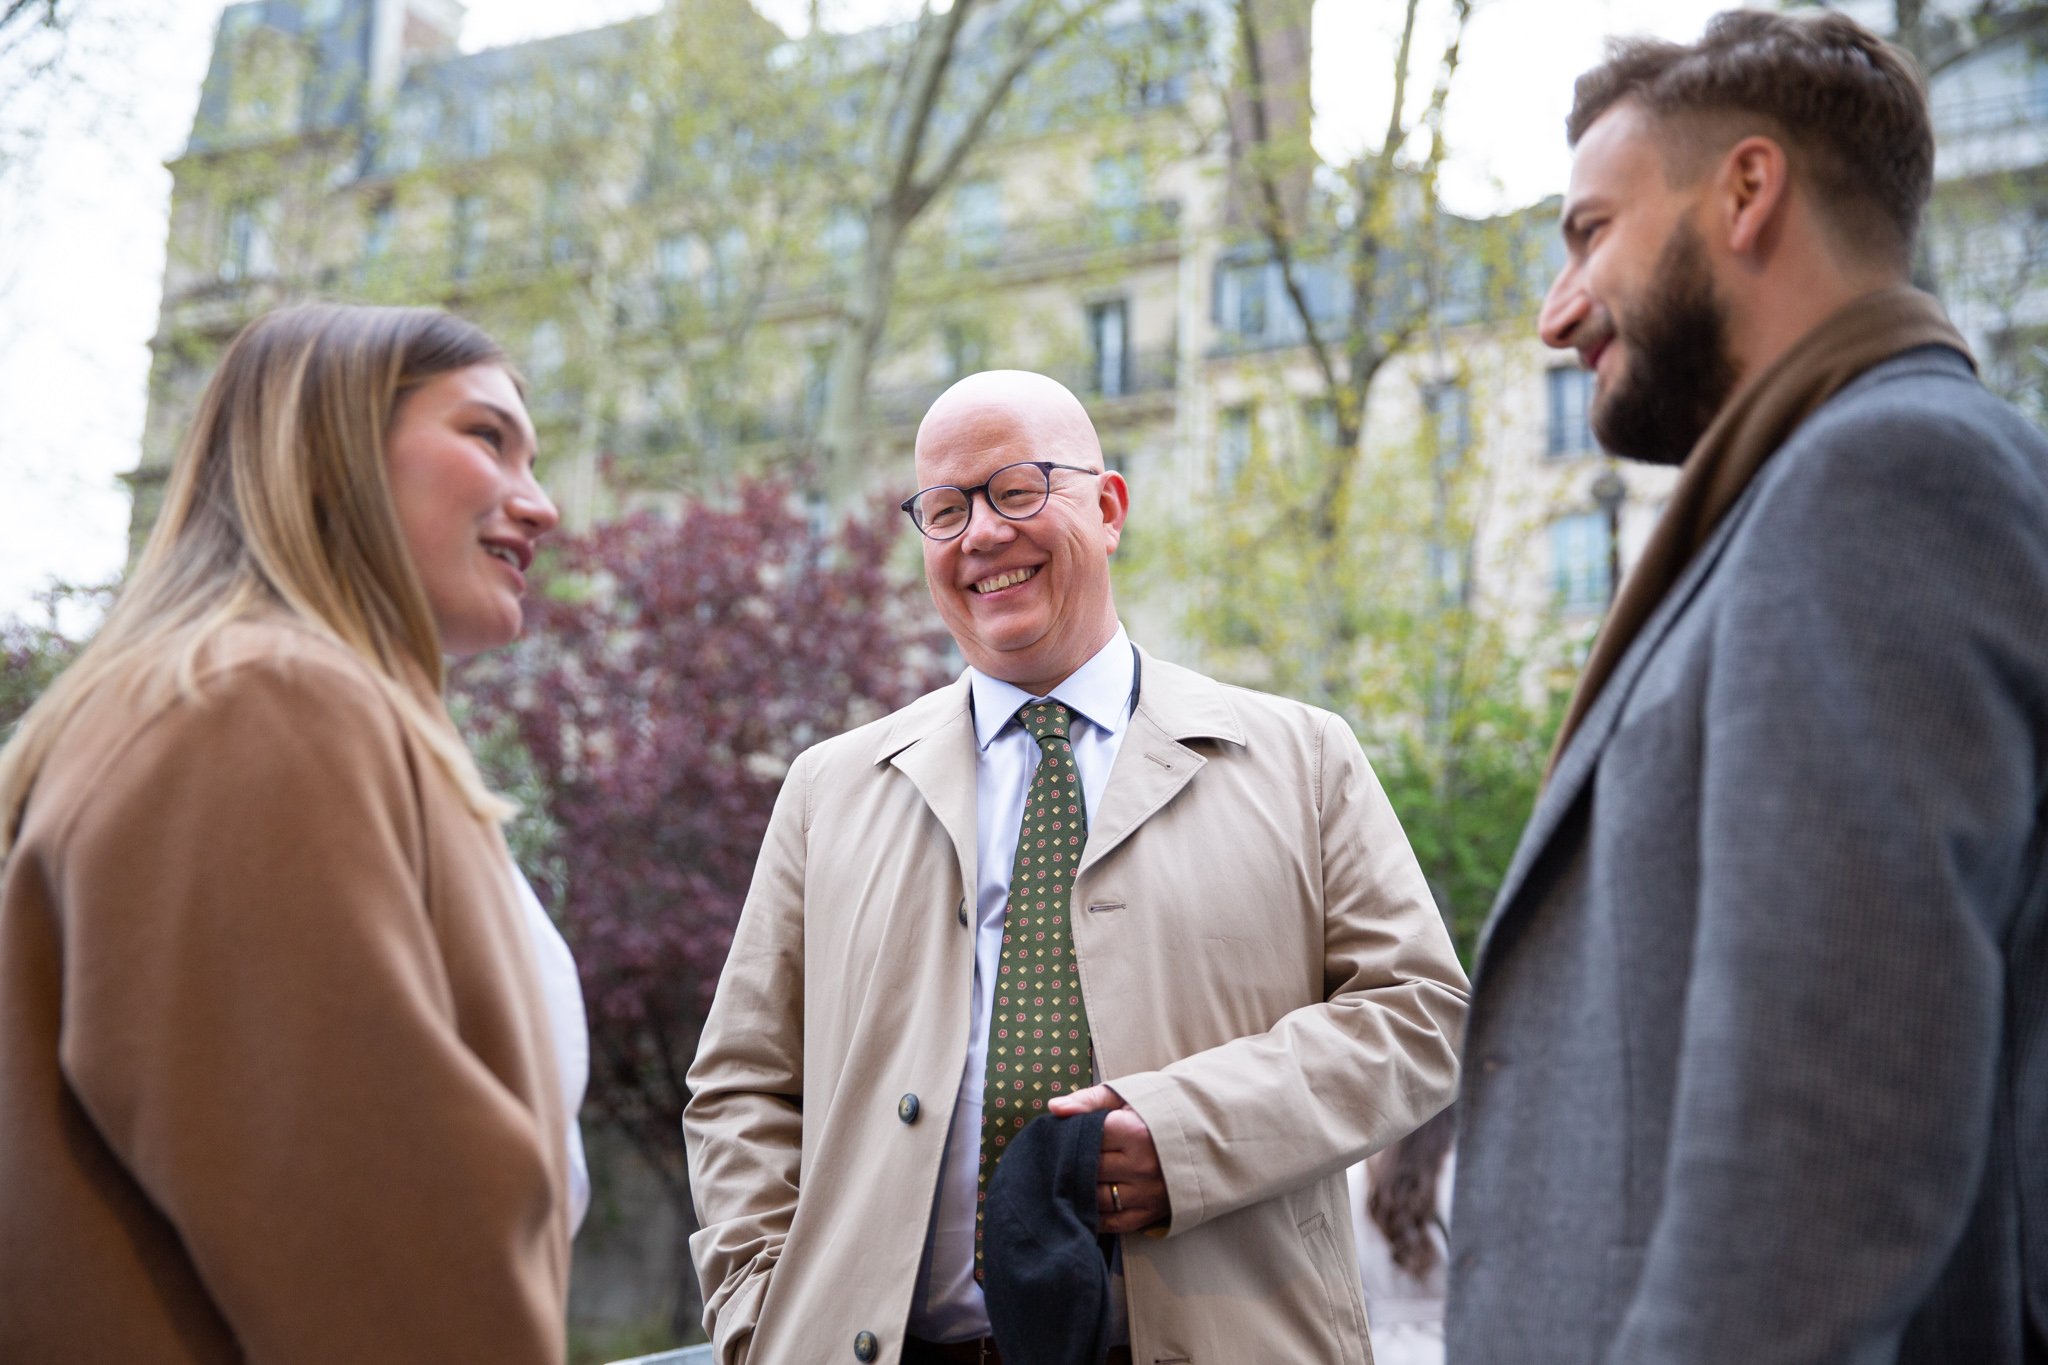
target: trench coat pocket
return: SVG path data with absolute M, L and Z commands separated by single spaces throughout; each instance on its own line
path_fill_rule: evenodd
M 1371 1365 L 1372 1360 L 1359 1277 L 1351 1271 L 1325 1215 L 1317 1211 L 1297 1224 L 1308 1256 L 1321 1281 L 1326 1303 L 1325 1323 L 1333 1341 L 1347 1345 L 1357 1342 L 1358 1350 L 1347 1349 L 1344 1358 L 1350 1365 Z
M 742 1280 L 718 1306 L 718 1315 L 711 1334 L 714 1358 L 718 1365 L 746 1365 L 751 1356 L 755 1330 L 760 1320 L 770 1281 L 770 1276 L 778 1257 L 764 1253 L 756 1256 L 744 1272 Z

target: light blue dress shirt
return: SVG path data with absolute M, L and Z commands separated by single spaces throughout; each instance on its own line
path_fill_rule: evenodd
M 1013 720 L 1018 709 L 1040 699 L 1013 685 L 969 669 L 977 744 L 977 933 L 968 1050 L 941 1169 L 938 1191 L 908 1326 L 909 1334 L 930 1341 L 960 1341 L 989 1334 L 984 1295 L 972 1275 L 987 1040 L 1012 868 L 1029 783 L 1039 760 L 1039 745 Z M 1049 694 L 1077 713 L 1071 739 L 1091 826 L 1133 709 L 1136 660 L 1126 633 L 1120 626 L 1112 640 Z

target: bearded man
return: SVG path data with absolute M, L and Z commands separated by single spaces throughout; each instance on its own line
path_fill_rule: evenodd
M 1843 17 L 1719 15 L 1696 45 L 1625 41 L 1579 83 L 1568 130 L 1576 155 L 1561 224 L 1568 258 L 1543 307 L 1542 334 L 1596 372 L 1593 429 L 1611 452 L 1683 466 L 1677 490 L 1603 630 L 1478 953 L 1465 1060 L 1447 1340 L 1459 1365 L 1677 1365 L 1681 1362 L 2032 1365 L 2048 1350 L 2048 441 L 1978 385 L 1963 341 L 1907 274 L 1934 162 L 1924 91 L 1908 57 Z

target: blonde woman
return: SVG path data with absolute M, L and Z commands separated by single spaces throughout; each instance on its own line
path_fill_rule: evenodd
M 532 476 L 535 438 L 507 357 L 475 327 L 433 311 L 311 306 L 259 318 L 230 346 L 202 400 L 143 559 L 97 638 L 24 719 L 0 759 L 0 1361 L 555 1363 L 561 1359 L 572 1206 L 570 1121 L 582 1063 L 580 1004 L 560 941 L 540 932 L 497 828 L 508 807 L 489 792 L 442 706 L 442 659 L 509 643 L 520 629 L 524 570 L 558 514 Z

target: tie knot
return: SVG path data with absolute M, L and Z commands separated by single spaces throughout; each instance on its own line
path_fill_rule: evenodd
M 1073 717 L 1071 709 L 1056 700 L 1026 705 L 1016 714 L 1020 725 L 1037 740 L 1041 742 L 1049 736 L 1068 738 Z

